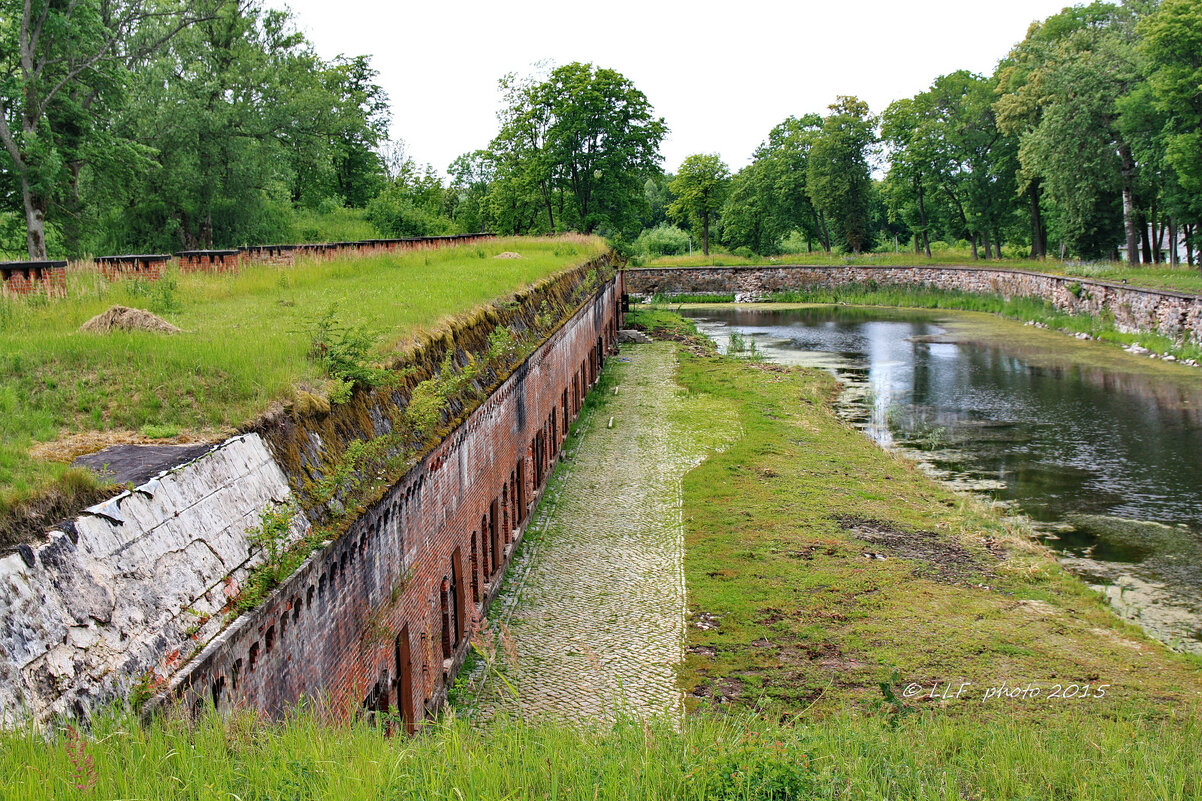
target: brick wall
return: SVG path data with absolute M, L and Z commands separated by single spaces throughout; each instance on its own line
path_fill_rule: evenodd
M 66 292 L 66 261 L 28 261 L 0 263 L 0 289 L 15 294 L 45 293 L 51 295 L 60 295 Z
M 439 707 L 467 650 L 470 628 L 485 613 L 558 455 L 569 423 L 578 415 L 585 393 L 596 381 L 602 360 L 613 351 L 620 316 L 621 276 L 608 283 L 530 355 L 479 407 L 353 523 L 343 536 L 318 551 L 260 607 L 241 616 L 175 676 L 163 696 L 194 705 L 213 703 L 222 711 L 246 705 L 277 716 L 302 697 L 321 699 L 335 717 L 396 708 L 411 726 Z
M 1029 297 L 1046 299 L 1057 308 L 1071 313 L 1112 314 L 1118 327 L 1129 332 L 1156 331 L 1174 338 L 1202 341 L 1202 296 L 1148 289 L 1101 281 L 998 268 L 862 266 L 812 267 L 776 265 L 761 267 L 646 268 L 625 271 L 627 291 L 635 294 L 765 293 L 810 287 L 836 288 L 840 286 L 873 282 L 884 285 L 922 285 L 943 289 L 997 295 L 1004 298 Z

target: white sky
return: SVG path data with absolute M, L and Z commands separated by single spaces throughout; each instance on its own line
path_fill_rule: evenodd
M 369 54 L 393 106 L 392 136 L 406 141 L 408 155 L 443 172 L 457 155 L 486 146 L 497 130 L 498 78 L 508 72 L 531 73 L 534 62 L 590 62 L 620 71 L 644 93 L 672 131 L 662 147 L 666 169 L 673 170 L 692 152 L 718 152 L 736 171 L 774 125 L 790 115 L 824 111 L 838 93 L 859 95 L 878 114 L 892 100 L 922 91 L 936 76 L 963 68 L 987 74 L 1025 34 L 1029 24 L 1061 10 L 1066 0 L 803 0 L 791 3 L 744 0 L 673 2 L 601 0 L 586 3 L 542 0 L 389 2 L 371 0 L 267 0 L 278 8 L 288 4 L 321 56 Z

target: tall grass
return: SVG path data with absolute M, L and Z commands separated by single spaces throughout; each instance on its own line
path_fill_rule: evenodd
M 172 430 L 212 437 L 254 418 L 275 401 L 289 399 L 298 385 L 322 382 L 320 368 L 307 358 L 311 324 L 334 306 L 347 325 L 365 325 L 375 337 L 380 357 L 414 332 L 602 252 L 603 241 L 591 239 L 506 239 L 440 250 L 304 263 L 289 267 L 253 266 L 234 274 L 170 274 L 160 282 L 106 281 L 93 271 L 72 270 L 67 299 L 0 298 L 0 515 L 64 473 L 65 464 L 30 458 L 30 447 L 78 432 Z M 77 331 L 84 321 L 117 303 L 154 310 L 185 331 L 175 337 L 138 332 L 93 335 Z M 502 251 L 520 252 L 521 259 L 493 259 Z
M 123 714 L 100 719 L 89 734 L 59 730 L 48 739 L 29 731 L 0 735 L 0 798 L 27 801 L 69 798 L 152 799 L 530 799 L 923 799 L 1164 799 L 1193 799 L 1202 791 L 1202 751 L 1194 747 L 1202 733 L 1196 719 L 1156 725 L 1136 719 L 1061 722 L 1039 728 L 1000 722 L 986 727 L 919 716 L 894 725 L 883 719 L 843 716 L 815 722 L 771 722 L 749 714 L 692 716 L 677 728 L 666 719 L 624 720 L 609 728 L 574 727 L 550 721 L 526 723 L 505 719 L 482 731 L 453 718 L 429 725 L 418 738 L 392 737 L 365 721 L 334 727 L 303 711 L 282 724 L 265 724 L 246 714 L 225 721 L 211 715 L 194 724 L 166 720 L 144 725 Z

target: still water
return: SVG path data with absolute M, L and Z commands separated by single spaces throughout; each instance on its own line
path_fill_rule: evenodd
M 724 349 L 733 330 L 750 340 L 771 361 L 830 369 L 845 383 L 840 413 L 879 443 L 916 459 L 929 473 L 955 487 L 987 496 L 1029 518 L 1067 565 L 1108 596 L 1117 611 L 1173 647 L 1202 654 L 1202 378 L 1200 370 L 1149 362 L 1100 343 L 1086 342 L 979 314 L 823 306 L 785 309 L 717 306 L 682 310 Z

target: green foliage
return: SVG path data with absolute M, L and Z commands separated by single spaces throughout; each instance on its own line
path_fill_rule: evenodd
M 804 251 L 812 250 L 815 242 L 825 251 L 832 249 L 829 225 L 824 215 L 815 209 L 806 188 L 810 152 L 824 124 L 820 115 L 811 114 L 800 118 L 790 117 L 772 129 L 767 138 L 755 151 L 753 163 L 736 174 L 722 214 L 723 241 L 730 247 L 746 247 L 756 253 L 767 255 L 778 252 L 778 241 L 793 231 L 804 244 Z M 803 248 L 799 245 L 785 252 L 800 252 Z
M 192 722 L 171 714 L 142 723 L 132 711 L 102 712 L 84 735 L 65 728 L 7 731 L 0 735 L 0 780 L 11 798 L 41 801 L 75 795 L 103 798 L 150 798 L 172 801 L 201 797 L 316 799 L 444 798 L 451 799 L 550 798 L 577 801 L 601 799 L 677 799 L 681 801 L 782 801 L 786 799 L 1044 799 L 1185 801 L 1198 795 L 1202 765 L 1195 744 L 1200 735 L 1196 716 L 1184 712 L 1176 721 L 1088 716 L 1034 727 L 1003 715 L 993 721 L 950 721 L 933 714 L 909 717 L 896 728 L 851 713 L 820 720 L 772 720 L 750 713 L 705 713 L 684 718 L 621 719 L 612 725 L 580 726 L 549 719 L 528 722 L 504 718 L 484 727 L 450 715 L 426 725 L 416 739 L 398 735 L 362 716 L 337 725 L 324 722 L 310 706 L 272 724 L 247 711 L 224 717 L 208 711 Z M 87 789 L 76 789 L 81 761 L 95 767 Z
M 454 233 L 457 227 L 443 209 L 450 194 L 444 190 L 439 177 L 432 167 L 419 168 L 413 161 L 405 159 L 387 187 L 368 204 L 367 219 L 379 230 L 389 237 L 433 236 Z
M 142 435 L 151 439 L 170 439 L 176 437 L 180 434 L 180 430 L 177 426 L 160 424 L 148 424 L 141 429 Z
M 323 315 L 313 322 L 309 330 L 310 348 L 309 357 L 317 362 L 328 377 L 354 386 L 373 387 L 382 383 L 388 375 L 387 370 L 374 365 L 372 359 L 375 351 L 376 337 L 370 333 L 366 325 L 350 326 L 341 321 L 338 315 L 337 304 L 332 304 Z M 339 389 L 340 396 L 345 390 Z
M 381 231 L 368 219 L 364 210 L 344 208 L 331 198 L 325 198 L 315 210 L 300 207 L 292 214 L 291 229 L 287 238 L 294 242 L 319 243 L 357 241 L 384 237 Z
M 1138 47 L 1146 62 L 1148 81 L 1155 104 L 1166 117 L 1163 123 L 1163 146 L 1166 161 L 1175 173 L 1181 187 L 1192 196 L 1190 211 L 1202 218 L 1202 7 L 1192 0 L 1163 0 L 1154 13 L 1139 22 L 1138 31 L 1142 36 Z
M 690 246 L 690 239 L 689 234 L 677 227 L 664 222 L 653 228 L 643 230 L 635 242 L 633 248 L 636 253 L 644 256 L 657 257 L 667 255 L 679 255 L 689 252 Z
M 718 154 L 694 154 L 686 158 L 669 186 L 674 199 L 669 206 L 668 213 L 675 221 L 689 224 L 694 230 L 700 229 L 703 253 L 709 255 L 710 227 L 722 208 L 730 182 L 729 170 Z
M 668 129 L 663 120 L 655 117 L 647 97 L 617 71 L 574 62 L 552 70 L 544 79 L 506 75 L 500 82 L 505 107 L 501 113 L 501 129 L 490 145 L 487 160 L 494 181 L 489 193 L 491 213 L 501 231 L 511 233 L 565 230 L 621 232 L 632 228 L 645 211 L 645 181 L 658 173 L 659 147 Z
M 62 299 L 0 298 L 0 421 L 0 537 L 39 535 L 38 519 L 50 524 L 104 498 L 94 475 L 69 469 L 68 462 L 30 457 L 30 448 L 79 432 L 137 431 L 148 425 L 169 426 L 212 441 L 257 418 L 275 402 L 296 402 L 301 388 L 329 386 L 333 401 L 340 398 L 321 361 L 309 357 L 315 315 L 335 305 L 340 311 L 337 327 L 380 332 L 379 345 L 354 365 L 368 368 L 385 360 L 385 352 L 418 330 L 429 327 L 601 254 L 606 246 L 599 238 L 574 240 L 578 256 L 555 257 L 564 241 L 502 239 L 481 245 L 329 261 L 303 261 L 291 267 L 246 266 L 236 274 L 178 273 L 176 294 L 182 310 L 171 318 L 185 333 L 171 337 L 135 332 L 83 338 L 75 332 L 82 323 L 117 303 L 128 303 L 124 282 L 106 283 L 93 273 L 69 273 L 70 294 Z M 507 250 L 521 253 L 520 259 L 477 258 L 480 246 L 490 256 Z M 76 472 L 90 478 L 90 487 L 59 483 Z
M 254 608 L 265 599 L 270 592 L 295 571 L 311 552 L 316 543 L 310 540 L 303 540 L 295 544 L 290 542 L 292 526 L 296 511 L 292 505 L 270 503 L 262 509 L 258 526 L 246 531 L 249 541 L 262 556 L 262 561 L 252 569 L 240 588 L 237 603 L 239 609 L 245 611 Z
M 176 314 L 183 310 L 177 291 L 178 287 L 178 279 L 174 274 L 168 273 L 155 280 L 136 278 L 124 281 L 124 288 L 133 305 L 144 305 L 151 311 L 160 315 Z
M 806 177 L 806 191 L 815 208 L 831 223 L 832 240 L 856 255 L 872 247 L 869 213 L 871 185 L 868 162 L 875 139 L 874 129 L 876 121 L 869 113 L 867 104 L 854 97 L 840 97 L 830 108 L 831 114 L 826 117 L 810 151 Z

